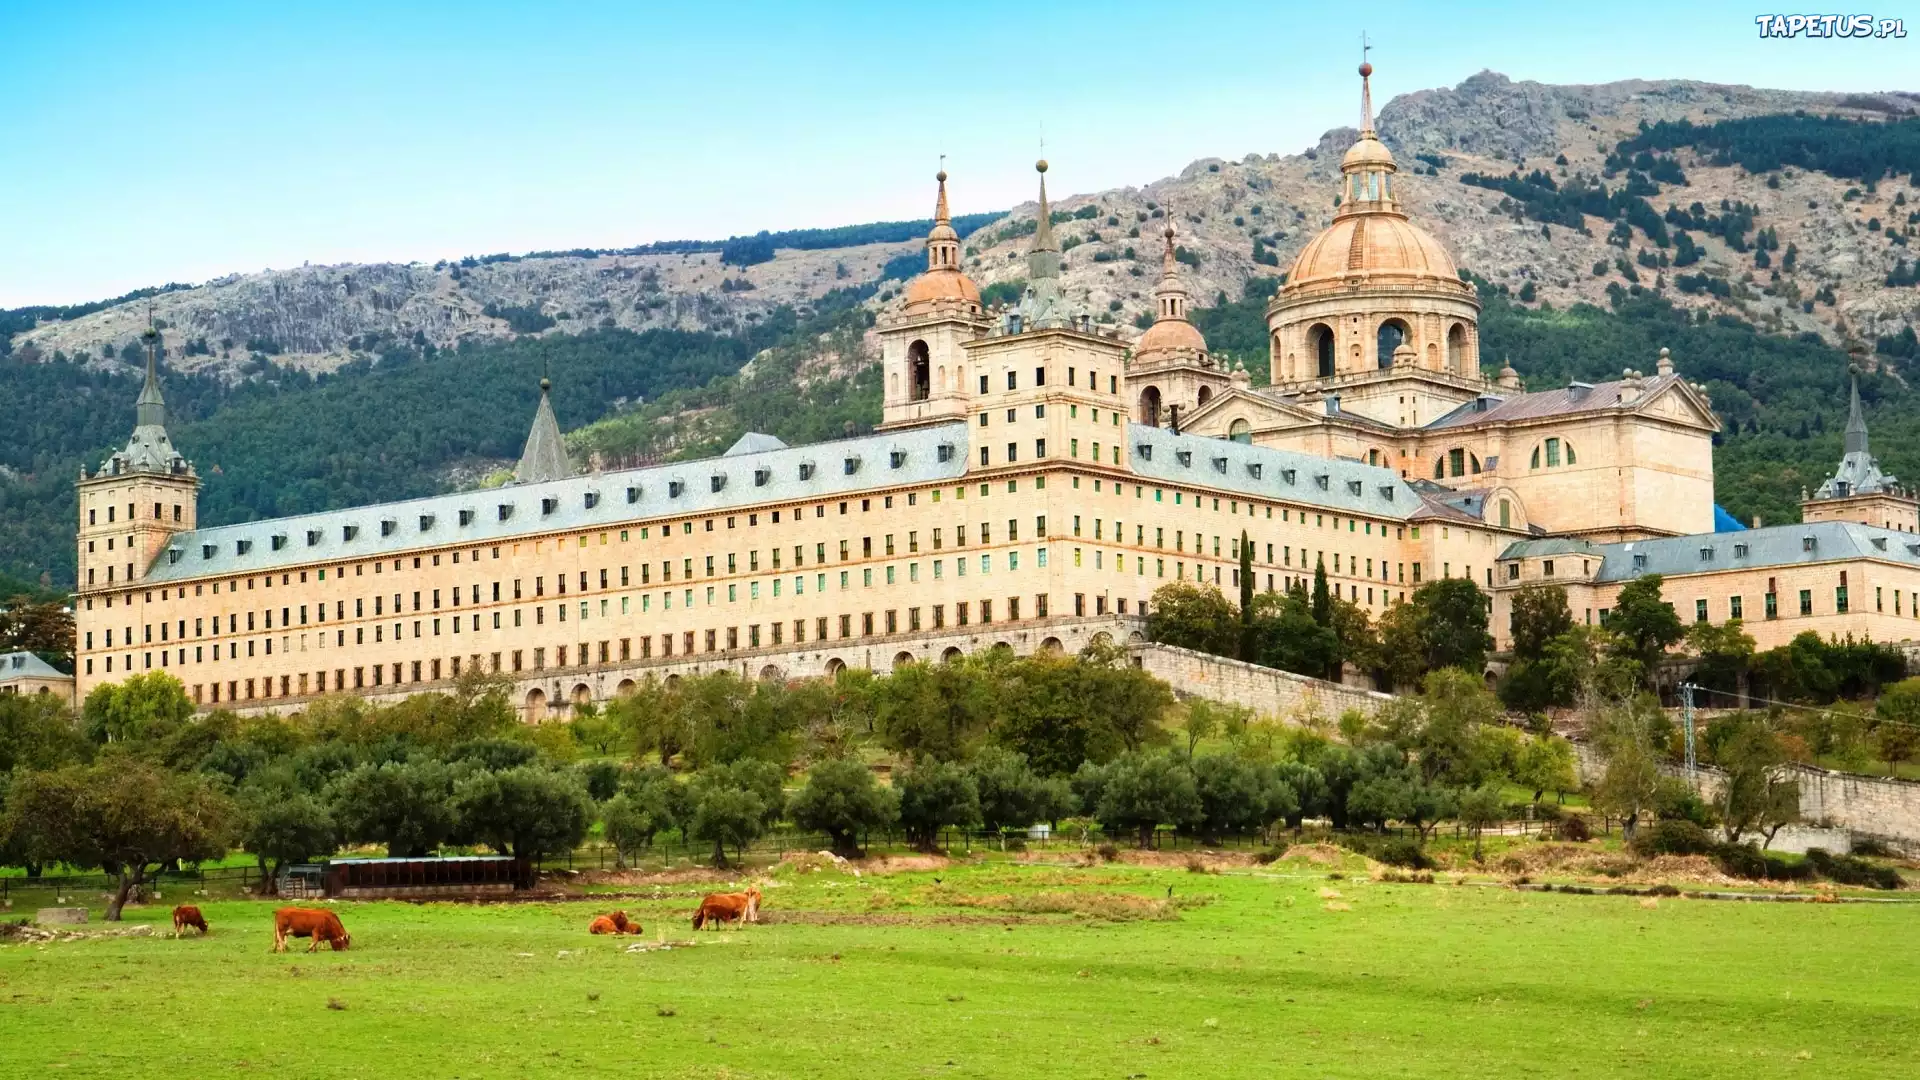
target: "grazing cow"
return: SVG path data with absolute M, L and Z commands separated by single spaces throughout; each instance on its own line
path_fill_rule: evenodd
M 706 895 L 692 921 L 693 929 L 697 930 L 727 922 L 753 923 L 758 921 L 758 905 L 761 894 L 756 886 L 741 893 L 719 893 Z
M 188 905 L 180 905 L 173 908 L 172 917 L 175 936 L 180 937 L 186 927 L 196 928 L 202 935 L 209 932 L 208 925 L 198 906 Z
M 287 937 L 309 937 L 311 941 L 308 952 L 314 952 L 324 939 L 334 952 L 349 949 L 351 940 L 336 913 L 326 910 L 287 907 L 275 910 L 273 952 L 285 952 Z

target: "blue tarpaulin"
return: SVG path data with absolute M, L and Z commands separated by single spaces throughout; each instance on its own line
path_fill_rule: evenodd
M 1748 528 L 1741 523 L 1725 510 L 1722 506 L 1714 504 L 1714 533 L 1744 531 Z

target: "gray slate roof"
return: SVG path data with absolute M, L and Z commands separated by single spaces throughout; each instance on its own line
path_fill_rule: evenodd
M 69 679 L 73 677 L 62 673 L 31 652 L 18 651 L 0 654 L 0 682 L 26 678 Z
M 1544 391 L 1523 393 L 1507 396 L 1484 394 L 1425 425 L 1428 431 L 1486 423 L 1518 421 L 1576 414 L 1610 409 L 1620 405 L 1624 386 L 1623 380 L 1587 384 L 1581 384 Z M 1640 379 L 1640 392 L 1634 403 L 1645 402 L 1671 385 L 1682 381 L 1679 375 L 1656 375 Z
M 1159 427 L 1129 424 L 1132 471 L 1143 479 L 1241 492 L 1257 498 L 1300 502 L 1339 512 L 1405 520 L 1424 505 L 1418 495 L 1392 469 L 1203 436 L 1172 433 Z
M 1848 522 L 1825 522 L 1771 526 L 1731 533 L 1711 533 L 1587 546 L 1579 554 L 1598 554 L 1603 560 L 1595 580 L 1602 582 L 1624 581 L 1650 574 L 1672 576 L 1721 570 L 1780 567 L 1864 558 L 1920 566 L 1920 535 Z M 1515 543 L 1501 553 L 1501 560 L 1556 553 L 1550 545 L 1579 545 L 1582 541 L 1559 538 Z M 1703 548 L 1712 554 L 1703 559 Z
M 968 435 L 966 423 L 951 423 L 832 442 L 684 462 L 204 529 L 177 534 L 148 573 L 148 582 L 176 581 L 392 555 L 434 546 L 494 544 L 520 537 L 572 530 L 616 527 L 638 521 L 712 513 L 751 505 L 841 497 L 862 491 L 962 477 L 966 470 Z M 939 447 L 952 448 L 943 462 Z

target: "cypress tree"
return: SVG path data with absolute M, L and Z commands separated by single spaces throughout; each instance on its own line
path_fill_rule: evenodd
M 1323 559 L 1317 559 L 1311 601 L 1311 611 L 1315 622 L 1322 627 L 1331 626 L 1332 612 L 1332 605 L 1326 571 Z
M 1240 644 L 1239 659 L 1252 664 L 1254 648 L 1253 620 L 1254 576 L 1252 566 L 1252 546 L 1247 532 L 1243 530 L 1239 543 Z

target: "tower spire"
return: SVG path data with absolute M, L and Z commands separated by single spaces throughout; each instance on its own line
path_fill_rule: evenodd
M 136 400 L 136 426 L 164 427 L 165 418 L 165 403 L 159 386 L 157 374 L 157 356 L 161 342 L 161 335 L 149 303 L 149 327 L 141 334 L 145 349 L 145 380 L 141 391 Z
M 1370 76 L 1373 70 L 1367 56 L 1371 47 L 1366 41 L 1364 30 L 1362 36 L 1363 50 L 1363 59 L 1358 70 L 1362 80 L 1362 117 L 1361 132 L 1363 138 L 1373 137 L 1374 133 L 1370 93 Z
M 951 223 L 946 183 L 948 175 L 944 168 L 944 155 L 942 155 L 942 167 L 936 174 L 938 190 L 933 226 L 926 239 L 928 271 L 957 271 L 959 266 L 959 238 Z
M 1863 416 L 1858 387 L 1858 368 L 1850 368 L 1850 398 L 1849 413 L 1844 435 L 1844 453 L 1849 454 L 1867 452 L 1869 448 L 1867 428 Z
M 514 482 L 524 484 L 564 479 L 575 474 L 567 454 L 550 401 L 551 379 L 544 376 L 540 381 L 541 397 L 522 455 L 514 471 Z
M 1051 223 L 1051 210 L 1045 183 L 1045 175 L 1049 167 L 1048 162 L 1043 158 L 1036 162 L 1036 170 L 1040 175 L 1036 230 L 1029 249 L 1030 279 L 1044 277 L 1057 277 L 1060 248 Z

